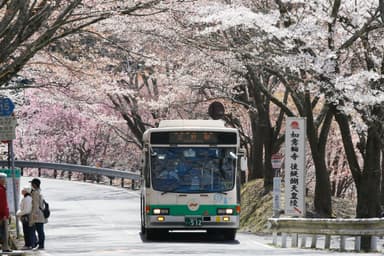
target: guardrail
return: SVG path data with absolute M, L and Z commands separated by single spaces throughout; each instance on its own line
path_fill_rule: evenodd
M 306 235 L 312 235 L 312 239 L 311 248 L 316 248 L 317 239 L 318 235 L 325 235 L 325 241 L 324 245 L 325 249 L 330 249 L 331 236 L 335 235 L 340 236 L 340 250 L 345 252 L 346 246 L 346 237 L 351 236 L 355 237 L 354 251 L 361 251 L 361 236 L 371 236 L 371 251 L 377 251 L 377 236 L 384 236 L 384 218 L 350 219 L 332 219 L 324 218 L 326 219 L 296 218 L 270 218 L 268 224 L 273 233 L 273 244 L 277 246 L 278 234 L 282 234 L 282 242 L 281 247 L 286 248 L 287 246 L 287 236 L 289 233 L 292 237 L 292 247 L 298 247 L 298 235 L 302 233 L 301 247 L 306 247 Z
M 104 176 L 110 178 L 110 186 L 114 178 L 121 178 L 121 186 L 124 187 L 124 179 L 130 179 L 132 188 L 133 190 L 135 187 L 136 181 L 138 181 L 142 178 L 139 174 L 129 171 L 124 171 L 106 168 L 86 166 L 80 165 L 61 163 L 54 163 L 31 161 L 27 161 L 16 160 L 14 163 L 15 167 L 20 167 L 22 174 L 24 168 L 38 169 L 38 175 L 40 178 L 42 169 L 49 169 L 54 171 L 53 175 L 56 179 L 58 170 L 63 171 L 67 171 L 70 180 L 73 172 L 77 172 L 85 174 L 95 175 L 97 176 L 96 182 L 99 182 L 100 176 Z M 9 162 L 2 160 L 0 162 L 0 166 L 8 166 Z M 84 176 L 84 182 L 85 180 L 85 175 Z

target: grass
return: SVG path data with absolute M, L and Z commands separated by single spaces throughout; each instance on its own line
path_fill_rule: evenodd
M 241 192 L 241 208 L 240 227 L 240 231 L 261 234 L 268 234 L 270 233 L 267 227 L 268 218 L 272 216 L 272 191 L 268 193 L 264 194 L 263 182 L 262 178 L 261 179 L 253 180 L 243 185 Z M 355 200 L 351 199 L 336 198 L 332 198 L 333 217 L 342 218 L 353 218 L 355 215 Z M 313 215 L 314 210 L 313 207 L 313 196 L 309 195 L 306 199 L 307 208 L 307 212 Z M 284 207 L 284 190 L 282 187 L 281 194 L 281 207 Z
M 240 230 L 242 231 L 256 233 L 269 233 L 266 227 L 267 223 L 267 219 L 272 216 L 272 193 L 264 194 L 263 180 L 259 179 L 248 182 L 244 185 L 241 192 L 241 207 Z

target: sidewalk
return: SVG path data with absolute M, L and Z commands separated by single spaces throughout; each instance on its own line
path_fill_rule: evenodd
M 22 256 L 26 255 L 26 252 L 18 249 L 24 245 L 22 234 L 20 234 L 20 238 L 18 239 L 17 240 L 17 235 L 15 222 L 15 218 L 13 216 L 12 218 L 11 225 L 9 225 L 9 243 L 12 250 L 12 252 L 8 253 L 3 253 L 0 249 L 0 254 L 1 256 L 6 255 L 13 255 Z

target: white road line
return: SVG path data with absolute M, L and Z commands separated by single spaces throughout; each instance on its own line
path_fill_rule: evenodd
M 252 234 L 243 234 L 239 233 L 240 236 L 239 239 L 240 242 L 249 242 L 265 249 L 271 249 L 276 248 L 270 245 L 264 244 L 266 243 L 260 242 L 255 240 L 256 237 Z

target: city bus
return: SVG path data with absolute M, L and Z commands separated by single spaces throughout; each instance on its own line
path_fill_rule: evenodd
M 141 231 L 147 240 L 160 237 L 169 231 L 180 230 L 188 231 L 195 230 L 203 230 L 209 234 L 219 234 L 226 240 L 234 240 L 239 225 L 240 215 L 240 183 L 241 175 L 240 166 L 246 166 L 240 146 L 239 134 L 237 129 L 225 127 L 224 122 L 220 120 L 165 120 L 160 122 L 158 127 L 149 129 L 143 134 L 143 157 L 141 201 Z

